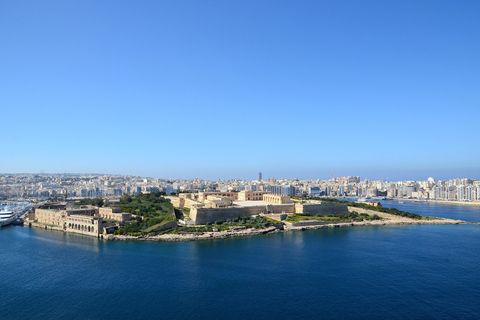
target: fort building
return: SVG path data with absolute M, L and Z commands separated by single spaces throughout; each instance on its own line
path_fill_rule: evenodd
M 86 206 L 87 207 L 59 209 L 58 207 L 49 209 L 36 208 L 34 211 L 33 216 L 29 217 L 32 220 L 36 220 L 36 222 L 41 224 L 60 228 L 67 232 L 71 232 L 94 236 L 98 236 L 104 233 L 104 218 L 117 221 L 124 222 L 131 218 L 131 214 L 122 212 L 120 208 L 101 208 Z M 112 226 L 108 225 L 109 229 L 112 229 Z
M 43 209 L 37 208 L 35 209 L 33 219 L 40 223 L 48 225 L 60 227 L 64 227 L 65 220 L 67 216 L 74 215 L 84 215 L 93 216 L 97 213 L 97 209 L 92 207 L 84 207 L 80 208 L 58 209 L 57 208 L 49 209 Z
M 320 201 L 300 203 L 293 203 L 288 196 L 276 194 L 272 194 L 262 191 L 243 190 L 239 192 L 202 192 L 181 197 L 169 197 L 174 205 L 180 207 L 186 207 L 190 208 L 189 216 L 195 224 L 202 224 L 255 215 L 274 215 L 285 218 L 289 214 L 298 213 L 325 214 L 348 214 L 348 209 L 347 205 Z
M 98 210 L 98 216 L 104 219 L 111 220 L 120 221 L 118 222 L 123 222 L 127 221 L 131 219 L 132 215 L 129 213 L 122 212 L 121 208 L 109 207 L 100 207 Z
M 257 191 L 243 190 L 238 193 L 238 200 L 245 201 L 261 201 L 263 200 L 263 196 L 266 195 L 267 192 L 261 191 Z
M 226 207 L 230 206 L 234 203 L 231 197 L 223 196 L 207 196 L 207 200 L 205 202 L 205 207 L 209 208 L 213 208 Z
M 98 236 L 103 233 L 103 223 L 102 225 L 103 219 L 100 217 L 96 217 L 84 215 L 72 215 L 66 217 L 65 226 L 65 231 L 84 234 L 95 236 Z
M 231 200 L 238 200 L 238 197 L 239 193 L 237 192 L 198 192 L 197 200 L 201 202 L 206 201 L 208 196 L 220 196 L 229 197 L 233 199 Z
M 284 204 L 291 203 L 291 201 L 290 197 L 283 195 L 265 194 L 264 194 L 262 198 L 263 201 L 275 204 Z

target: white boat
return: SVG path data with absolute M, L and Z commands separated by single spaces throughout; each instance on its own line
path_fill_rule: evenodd
M 13 211 L 2 211 L 4 210 L 0 211 L 0 227 L 2 227 L 8 225 L 12 223 L 16 220 L 17 216 Z
M 372 198 L 368 196 L 366 197 L 359 197 L 357 201 L 358 202 L 368 202 L 366 201 Z

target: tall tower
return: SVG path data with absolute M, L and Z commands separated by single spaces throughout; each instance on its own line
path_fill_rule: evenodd
M 261 181 L 262 181 L 262 174 L 260 171 L 258 175 L 258 180 Z

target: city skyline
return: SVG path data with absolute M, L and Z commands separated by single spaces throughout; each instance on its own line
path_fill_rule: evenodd
M 393 3 L 378 1 L 359 3 L 353 1 L 281 3 L 272 1 L 152 3 L 137 4 L 126 1 L 96 3 L 51 1 L 46 4 L 7 2 L 0 3 L 0 39 L 3 50 L 0 65 L 3 71 L 0 78 L 2 114 L 3 150 L 0 173 L 31 172 L 92 172 L 164 178 L 255 179 L 260 171 L 264 177 L 294 177 L 300 179 L 327 179 L 332 176 L 359 175 L 370 179 L 421 180 L 431 176 L 443 180 L 461 177 L 480 179 L 480 150 L 476 146 L 480 131 L 478 124 L 480 117 L 479 62 L 480 2 L 464 3 L 408 1 Z
M 58 198 L 62 199 L 108 197 L 118 197 L 128 194 L 132 195 L 142 193 L 163 192 L 167 195 L 171 194 L 204 192 L 211 193 L 237 192 L 250 193 L 244 200 L 253 197 L 257 200 L 265 195 L 329 197 L 356 197 L 366 199 L 372 197 L 411 199 L 442 201 L 472 202 L 476 203 L 480 202 L 480 180 L 465 178 L 460 178 L 445 180 L 439 180 L 432 177 L 418 181 L 395 181 L 362 179 L 360 176 L 334 177 L 328 180 L 308 180 L 273 178 L 249 180 L 232 179 L 228 180 L 176 179 L 167 179 L 122 175 L 68 174 L 13 174 L 11 175 L 0 175 L 0 199 L 18 199 L 22 201 L 26 199 L 34 200 Z
M 425 181 L 431 178 L 433 178 L 438 181 L 442 181 L 458 179 L 467 179 L 480 180 L 480 178 L 474 176 L 460 175 L 447 175 L 441 176 L 432 174 L 430 176 L 419 171 L 415 174 L 420 178 L 391 178 L 395 176 L 393 174 L 392 177 L 375 173 L 371 175 L 351 174 L 326 174 L 317 175 L 311 174 L 306 177 L 281 174 L 265 174 L 261 172 L 263 177 L 261 181 L 266 181 L 269 179 L 290 180 L 288 179 L 309 180 L 314 180 L 327 181 L 333 178 L 340 178 L 350 176 L 358 176 L 362 180 L 394 182 L 409 181 Z M 0 172 L 0 176 L 5 175 L 87 175 L 91 175 L 100 176 L 104 175 L 109 176 L 133 176 L 143 178 L 148 178 L 164 180 L 194 180 L 198 179 L 208 181 L 225 181 L 234 180 L 255 181 L 259 180 L 259 172 L 254 172 L 243 176 L 235 175 L 222 175 L 222 177 L 204 177 L 198 174 L 191 176 L 162 176 L 135 174 L 114 172 L 113 173 L 103 172 L 48 172 L 42 171 L 40 172 Z M 345 170 L 345 172 L 351 172 L 351 170 Z

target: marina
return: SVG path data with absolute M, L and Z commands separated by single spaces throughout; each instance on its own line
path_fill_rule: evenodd
M 33 206 L 30 202 L 2 202 L 0 205 L 0 228 L 2 228 L 11 225 L 23 225 L 23 220 L 26 214 Z

